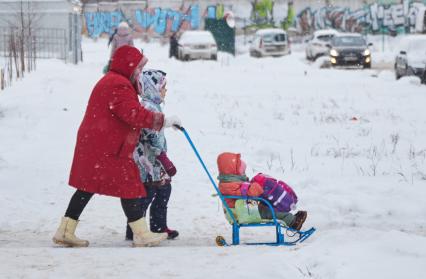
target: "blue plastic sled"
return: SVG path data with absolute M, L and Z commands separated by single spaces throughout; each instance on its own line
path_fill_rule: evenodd
M 273 208 L 269 202 L 263 198 L 247 196 L 248 197 L 236 196 L 226 196 L 222 195 L 211 175 L 199 154 L 187 132 L 183 127 L 175 125 L 175 127 L 182 131 L 192 148 L 203 168 L 207 174 L 210 180 L 222 202 L 226 210 L 229 214 L 232 220 L 232 245 L 240 245 L 240 228 L 245 227 L 264 227 L 268 226 L 275 227 L 276 237 L 275 242 L 249 243 L 244 243 L 248 245 L 260 245 L 283 246 L 290 246 L 304 241 L 314 233 L 316 229 L 312 227 L 311 229 L 304 231 L 298 231 L 282 225 L 282 224 L 277 221 Z M 234 214 L 225 202 L 225 198 L 230 199 L 246 199 L 259 201 L 265 203 L 271 211 L 273 219 L 261 223 L 247 224 L 239 224 Z M 220 246 L 230 246 L 222 236 L 218 236 L 216 239 L 216 244 Z M 291 237 L 291 240 L 286 241 L 282 230 L 286 231 L 287 236 Z

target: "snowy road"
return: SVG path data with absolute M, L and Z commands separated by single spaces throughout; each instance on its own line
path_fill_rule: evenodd
M 253 59 L 246 54 L 235 58 L 222 54 L 217 62 L 195 61 L 186 63 L 167 59 L 167 47 L 155 44 L 141 45 L 149 59 L 148 68 L 159 68 L 167 72 L 169 89 L 165 109 L 166 115 L 178 114 L 190 134 L 213 176 L 217 175 L 216 156 L 223 151 L 240 152 L 248 165 L 248 176 L 264 172 L 282 179 L 292 185 L 299 197 L 299 208 L 309 211 L 305 227 L 315 226 L 319 231 L 298 247 L 215 247 L 214 240 L 217 235 L 224 235 L 230 241 L 231 231 L 223 216 L 218 198 L 212 196 L 214 190 L 183 135 L 176 131 L 167 131 L 170 158 L 174 161 L 178 169 L 169 206 L 169 226 L 180 231 L 180 237 L 157 248 L 130 248 L 130 243 L 124 241 L 125 219 L 118 199 L 96 196 L 83 213 L 77 234 L 91 242 L 90 248 L 70 249 L 53 247 L 51 238 L 73 192 L 67 183 L 76 135 L 92 87 L 99 78 L 108 54 L 105 40 L 96 42 L 84 41 L 84 64 L 71 65 L 52 60 L 39 62 L 37 71 L 0 93 L 0 246 L 0 278 L 7 278 L 115 278 L 279 278 L 423 278 L 426 271 L 426 155 L 426 87 L 415 78 L 406 78 L 396 81 L 391 71 L 319 69 L 318 63 L 306 64 L 302 51 L 280 58 Z M 242 229 L 242 241 L 270 240 L 274 233 L 266 229 Z

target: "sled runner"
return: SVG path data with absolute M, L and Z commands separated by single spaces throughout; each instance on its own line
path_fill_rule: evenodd
M 221 200 L 225 210 L 225 214 L 229 222 L 232 226 L 232 244 L 228 244 L 223 236 L 216 236 L 216 244 L 219 246 L 240 245 L 240 228 L 247 227 L 265 227 L 269 226 L 275 228 L 276 238 L 275 242 L 266 242 L 244 243 L 248 245 L 261 245 L 284 246 L 290 246 L 304 241 L 314 233 L 316 229 L 312 227 L 308 230 L 304 231 L 298 231 L 290 228 L 283 224 L 276 218 L 274 210 L 270 202 L 260 197 L 244 196 L 234 196 L 222 195 L 198 152 L 189 135 L 183 127 L 174 125 L 181 131 L 182 131 L 188 141 L 216 191 L 217 194 Z M 273 219 L 269 220 L 263 219 L 253 223 L 252 221 L 238 219 L 235 211 L 231 210 L 225 201 L 225 199 L 234 199 L 238 202 L 244 202 L 248 204 L 251 201 L 262 202 L 268 206 L 271 211 Z M 283 231 L 289 239 L 286 241 Z M 246 210 L 249 210 L 248 206 Z

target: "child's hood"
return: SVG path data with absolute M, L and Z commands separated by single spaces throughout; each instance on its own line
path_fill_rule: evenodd
M 239 175 L 238 171 L 240 167 L 241 163 L 241 154 L 236 153 L 224 152 L 219 155 L 217 159 L 218 169 L 220 174 L 223 175 Z
M 143 100 L 147 100 L 155 103 L 159 105 L 162 101 L 160 92 L 162 87 L 166 84 L 166 73 L 160 70 L 145 70 L 140 77 L 139 81 L 141 86 L 142 92 L 141 96 Z
M 117 35 L 122 36 L 120 37 L 124 37 L 130 35 L 131 31 L 130 27 L 129 26 L 126 22 L 122 22 L 118 25 L 117 30 Z

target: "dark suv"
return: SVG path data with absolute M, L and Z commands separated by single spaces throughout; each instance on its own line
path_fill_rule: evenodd
M 344 33 L 335 35 L 328 46 L 330 49 L 329 53 L 330 57 L 330 61 L 332 66 L 361 66 L 364 68 L 371 68 L 371 53 L 369 48 L 372 44 L 367 44 L 364 38 L 360 34 L 356 33 Z

